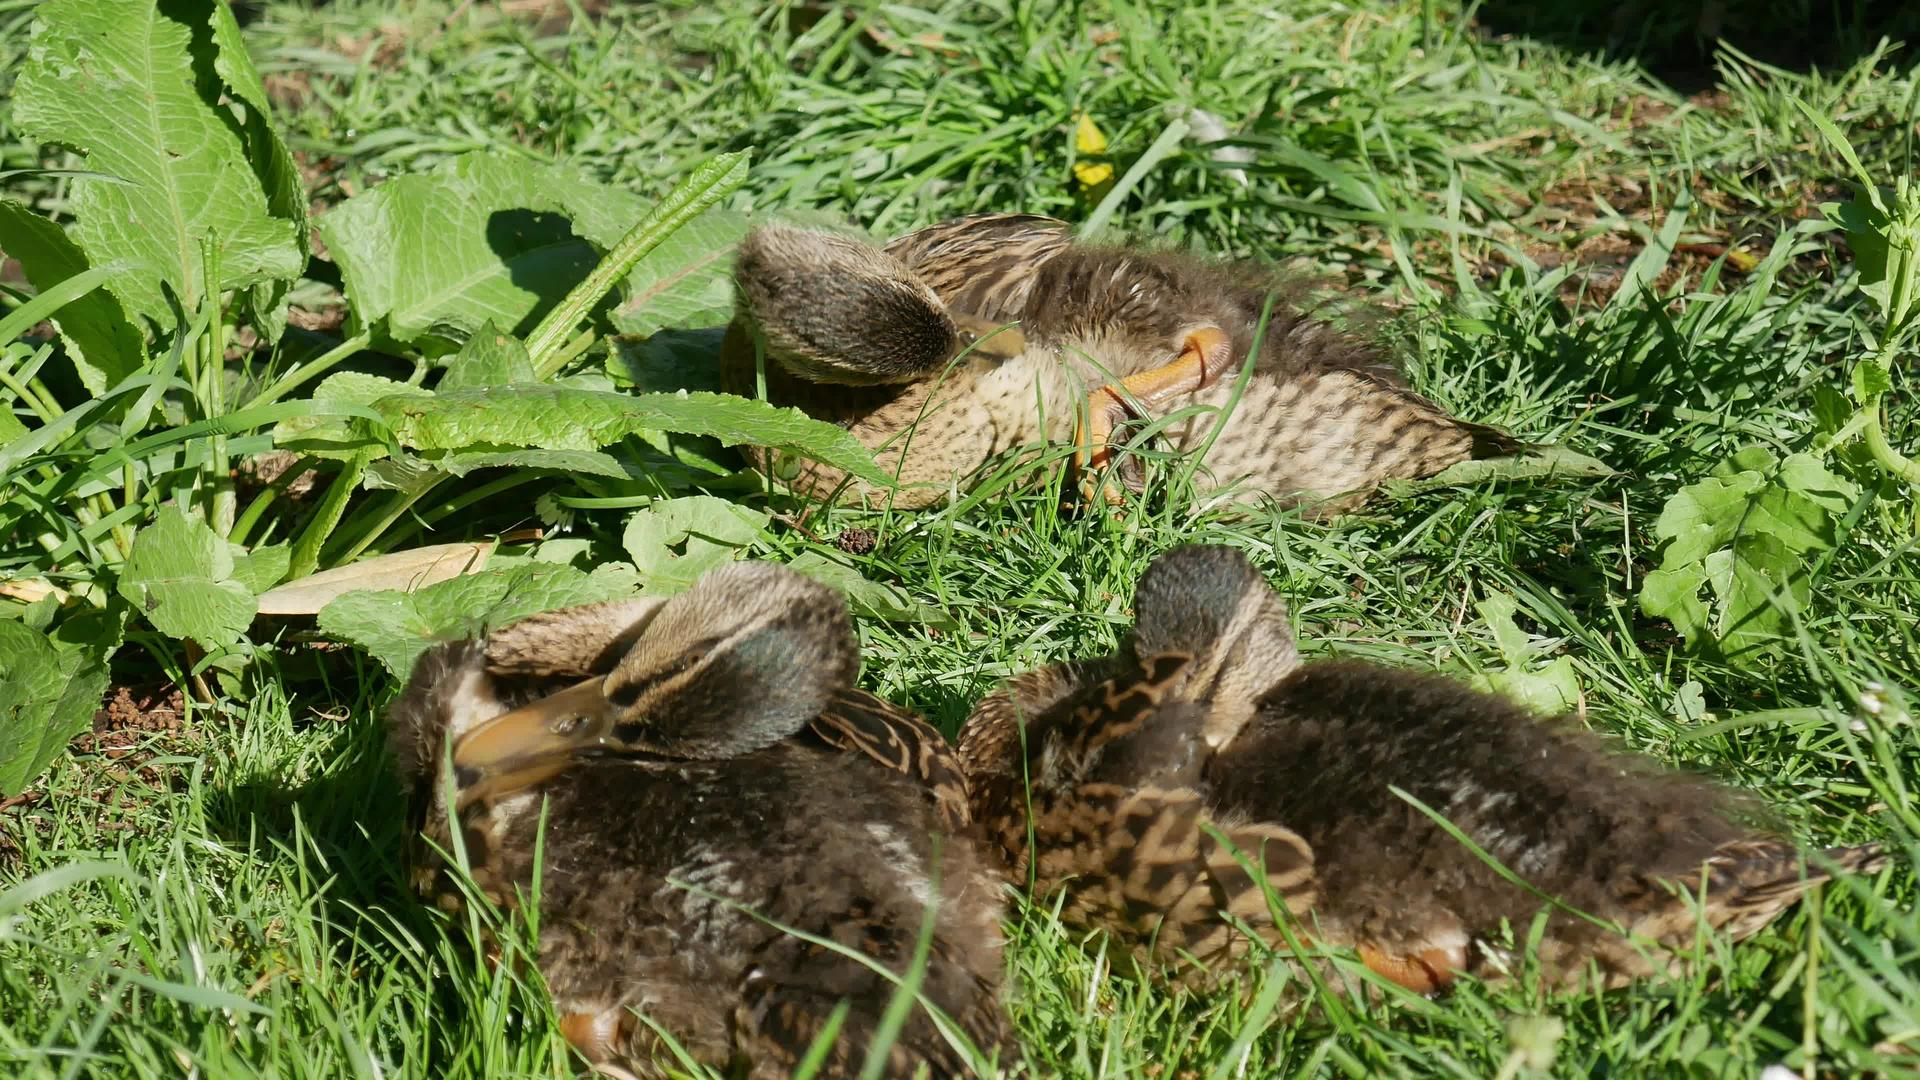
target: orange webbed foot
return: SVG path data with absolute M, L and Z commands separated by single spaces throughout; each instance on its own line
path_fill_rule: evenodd
M 1075 458 L 1083 496 L 1089 501 L 1103 501 L 1113 506 L 1123 502 L 1123 493 L 1111 478 L 1101 475 L 1112 460 L 1113 429 L 1130 415 L 1151 417 L 1180 396 L 1193 393 L 1217 380 L 1232 360 L 1232 337 L 1219 326 L 1207 325 L 1188 331 L 1176 359 L 1165 365 L 1100 386 L 1090 394 L 1075 437 Z

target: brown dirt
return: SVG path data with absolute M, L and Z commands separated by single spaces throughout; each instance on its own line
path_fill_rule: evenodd
M 835 536 L 833 542 L 838 549 L 851 554 L 859 555 L 869 553 L 877 546 L 878 535 L 870 529 L 856 527 L 843 530 Z
M 247 458 L 241 462 L 236 470 L 236 477 L 243 490 L 257 491 L 273 485 L 300 459 L 300 455 L 288 450 L 276 449 Z M 318 477 L 317 471 L 309 468 L 289 482 L 283 491 L 286 496 L 297 501 L 309 495 L 315 487 Z
M 126 781 L 133 780 L 156 789 L 169 786 L 178 770 L 150 764 L 153 758 L 189 749 L 200 737 L 185 721 L 183 694 L 170 684 L 137 687 L 118 686 L 111 689 L 94 715 L 92 729 L 77 736 L 69 745 L 68 753 L 93 760 L 82 766 L 88 774 L 80 790 L 71 796 L 99 806 L 103 828 L 125 827 L 116 823 Z M 29 812 L 50 794 L 44 789 L 32 789 L 0 802 L 0 866 L 17 860 L 21 852 L 17 837 L 26 828 L 37 827 Z
M 74 739 L 73 749 L 82 753 L 98 753 L 112 760 L 118 760 L 133 752 L 148 735 L 183 732 L 185 707 L 183 694 L 178 687 L 164 685 L 138 688 L 119 686 L 112 689 L 102 708 L 96 711 L 92 730 Z

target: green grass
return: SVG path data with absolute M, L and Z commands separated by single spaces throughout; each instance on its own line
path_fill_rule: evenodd
M 1890 179 L 1908 162 L 1914 77 L 1905 50 L 1810 74 L 1769 69 L 1723 54 L 1715 97 L 1690 101 L 1653 82 L 1631 61 L 1574 55 L 1542 42 L 1478 38 L 1452 3 L 1219 0 L 1176 16 L 1155 5 L 957 4 L 807 20 L 805 8 L 680 4 L 538 22 L 482 5 L 266 4 L 248 34 L 257 64 L 282 96 L 278 123 L 312 164 L 321 201 L 483 146 L 564 163 L 655 197 L 713 150 L 752 148 L 755 165 L 739 205 L 819 209 L 893 232 L 973 209 L 1034 210 L 1084 220 L 1102 197 L 1073 184 L 1075 113 L 1096 118 L 1120 173 L 1192 106 L 1222 118 L 1252 160 L 1169 156 L 1115 202 L 1115 228 L 1209 251 L 1296 261 L 1351 283 L 1390 318 L 1416 386 L 1461 414 L 1599 457 L 1620 472 L 1609 479 L 1483 484 L 1386 499 L 1328 526 L 1289 512 L 1195 513 L 1174 481 L 1117 519 L 1060 515 L 1055 491 L 996 486 L 947 510 L 913 514 L 821 510 L 756 553 L 787 560 L 857 526 L 880 534 L 863 570 L 951 613 L 952 628 L 865 621 L 866 684 L 954 730 L 971 703 L 1012 672 L 1113 645 L 1138 575 L 1152 555 L 1182 541 L 1221 541 L 1247 550 L 1292 603 L 1304 649 L 1468 676 L 1508 665 L 1474 602 L 1509 593 L 1542 655 L 1573 658 L 1589 723 L 1671 763 L 1709 771 L 1760 794 L 1801 837 L 1823 844 L 1888 839 L 1897 861 L 1876 880 L 1836 884 L 1737 952 L 1709 943 L 1700 975 L 1603 996 L 1478 989 L 1302 1020 L 1262 1010 L 1258 973 L 1238 995 L 1177 996 L 1118 978 L 1041 906 L 1011 921 L 1009 1003 L 1037 1076 L 1531 1075 L 1508 1033 L 1513 1019 L 1550 1015 L 1565 1024 L 1550 1074 L 1752 1076 L 1774 1062 L 1814 1075 L 1920 1075 L 1920 917 L 1914 913 L 1920 750 L 1904 695 L 1920 689 L 1920 510 L 1851 445 L 1826 460 L 1868 490 L 1820 561 L 1795 648 L 1745 665 L 1690 654 L 1634 601 L 1659 554 L 1652 526 L 1666 500 L 1742 448 L 1810 449 L 1871 321 L 1839 242 L 1797 225 L 1844 169 L 1790 102 L 1797 95 L 1848 133 L 1872 174 Z M 572 1069 L 537 988 L 485 970 L 449 924 L 410 900 L 399 865 L 405 799 L 387 773 L 377 714 L 394 687 L 370 661 L 314 651 L 292 627 L 240 699 L 224 700 L 123 759 L 75 752 L 0 817 L 0 1071 L 19 1076 L 562 1076 Z M 1801 249 L 1751 277 L 1687 254 L 1640 266 L 1648 288 L 1583 293 L 1581 280 L 1611 281 L 1680 213 L 1679 242 Z M 476 538 L 529 521 L 524 500 L 437 521 L 433 540 Z M 0 3 L 0 72 L 24 49 L 25 8 Z M 1894 446 L 1913 447 L 1920 409 L 1896 392 L 1887 427 Z M 617 558 L 619 515 L 582 513 L 576 530 Z M 0 170 L 42 160 L 0 125 Z M 330 286 L 309 281 L 296 300 L 324 309 Z M 58 178 L 31 192 L 57 208 Z

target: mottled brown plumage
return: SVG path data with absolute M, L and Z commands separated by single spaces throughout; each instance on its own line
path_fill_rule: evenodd
M 847 426 L 906 486 L 891 497 L 900 506 L 936 503 L 990 457 L 1015 448 L 1047 443 L 1078 445 L 1083 466 L 1117 465 L 1105 482 L 1139 486 L 1140 460 L 1116 453 L 1129 439 L 1124 425 L 1205 405 L 1161 430 L 1157 443 L 1179 454 L 1204 453 L 1200 491 L 1232 487 L 1238 496 L 1321 501 L 1326 513 L 1350 505 L 1385 479 L 1425 477 L 1459 461 L 1513 451 L 1519 444 L 1493 429 L 1461 422 L 1410 390 L 1373 347 L 1305 313 L 1298 289 L 1282 285 L 1270 269 L 1249 264 L 1220 265 L 1172 253 L 1074 243 L 1064 222 L 1029 215 L 982 215 L 936 224 L 877 249 L 850 238 L 773 225 L 754 231 L 742 244 L 735 272 L 739 312 L 723 352 L 723 383 L 732 392 L 752 394 L 763 374 L 768 398 Z M 792 475 L 796 488 L 823 496 L 846 490 L 866 499 L 883 497 L 836 469 L 756 451 L 756 463 Z M 1246 386 L 1238 386 L 1271 294 L 1277 296 Z M 768 364 L 758 369 L 754 340 L 765 342 Z
M 541 851 L 539 964 L 567 1038 L 603 1073 L 662 1077 L 672 1058 L 642 1013 L 707 1065 L 754 1078 L 786 1076 L 843 1001 L 850 1011 L 821 1076 L 854 1077 L 897 984 L 864 964 L 778 927 L 853 949 L 895 974 L 906 972 L 929 916 L 932 936 L 921 995 L 988 1054 L 1004 1047 L 1005 1019 L 999 1003 L 1000 883 L 970 837 L 961 776 L 943 739 L 925 723 L 852 686 L 858 655 L 843 601 L 834 591 L 778 567 L 740 563 L 709 575 L 682 597 L 562 610 L 511 625 L 482 640 L 445 643 L 427 652 L 390 712 L 389 733 L 428 842 L 452 851 L 449 822 L 457 819 L 474 880 L 493 901 L 512 906 L 528 894 Z M 885 1076 L 966 1076 L 964 1058 L 918 1006 L 890 1051 Z M 425 847 L 416 852 L 415 883 L 448 908 L 460 904 L 449 869 Z
M 1420 992 L 1443 988 L 1463 972 L 1491 979 L 1520 973 L 1523 960 L 1506 945 L 1506 928 L 1523 942 L 1535 915 L 1555 899 L 1536 958 L 1547 986 L 1607 985 L 1677 968 L 1701 921 L 1736 940 L 1758 931 L 1828 873 L 1784 839 L 1743 823 L 1755 806 L 1726 788 L 1622 752 L 1565 719 L 1547 720 L 1443 678 L 1346 661 L 1298 664 L 1284 606 L 1244 558 L 1227 548 L 1183 548 L 1158 559 L 1139 583 L 1135 632 L 1115 657 L 1062 664 L 1019 677 L 980 704 L 960 741 L 975 816 L 1003 855 L 1011 877 L 1044 892 L 1065 887 L 1067 917 L 1109 932 L 1140 955 L 1202 984 L 1226 970 L 1218 962 L 1246 945 L 1217 913 L 1223 910 L 1277 947 L 1284 941 L 1263 896 L 1199 824 L 1212 823 L 1250 855 L 1263 848 L 1270 884 L 1303 941 L 1355 949 L 1372 970 Z M 1538 893 L 1511 883 L 1394 788 L 1436 812 Z M 1884 861 L 1877 846 L 1827 849 L 1823 857 L 1847 870 L 1872 871 Z M 1569 913 L 1570 907 L 1626 929 L 1630 938 Z M 1681 893 L 1705 894 L 1697 910 Z

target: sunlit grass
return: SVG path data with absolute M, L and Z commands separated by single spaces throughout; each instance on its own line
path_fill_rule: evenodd
M 1253 968 L 1240 992 L 1188 997 L 1112 976 L 1100 946 L 1060 927 L 1043 898 L 1009 918 L 1009 1002 L 1034 1074 L 1091 1077 L 1526 1075 L 1512 1021 L 1546 1015 L 1564 1023 L 1550 1074 L 1753 1076 L 1774 1062 L 1817 1075 L 1920 1075 L 1920 919 L 1913 912 L 1919 748 L 1900 696 L 1920 691 L 1916 501 L 1841 449 L 1827 460 L 1879 495 L 1844 527 L 1840 549 L 1819 568 L 1799 647 L 1751 668 L 1688 657 L 1634 599 L 1657 554 L 1652 525 L 1667 498 L 1745 445 L 1806 450 L 1822 426 L 1820 392 L 1843 389 L 1860 311 L 1831 237 L 1801 223 L 1838 169 L 1788 100 L 1791 91 L 1845 129 L 1877 176 L 1904 167 L 1911 73 L 1872 53 L 1854 69 L 1795 75 L 1723 57 L 1720 96 L 1690 100 L 1650 81 L 1633 63 L 1474 34 L 1455 5 L 1223 1 L 1182 11 L 1158 5 L 946 4 L 928 9 L 676 4 L 533 21 L 487 5 L 338 3 L 265 5 L 249 40 L 325 200 L 466 150 L 490 146 L 563 162 L 654 196 L 712 150 L 752 148 L 755 168 L 740 205 L 821 210 L 891 233 L 972 209 L 1029 210 L 1083 219 L 1101 196 L 1074 183 L 1074 117 L 1095 117 L 1120 171 L 1194 107 L 1221 119 L 1239 156 L 1192 144 L 1152 168 L 1118 204 L 1115 229 L 1220 253 L 1291 261 L 1354 285 L 1397 342 L 1416 387 L 1461 414 L 1604 459 L 1615 476 L 1428 490 L 1323 525 L 1290 510 L 1195 513 L 1177 482 L 1156 486 L 1124 515 L 1061 514 L 1058 486 L 1021 470 L 957 507 L 915 514 L 819 509 L 757 553 L 787 560 L 859 527 L 879 536 L 861 570 L 949 613 L 950 627 L 865 621 L 865 685 L 918 709 L 949 733 L 996 681 L 1036 663 L 1109 649 L 1127 623 L 1133 583 L 1152 555 L 1183 541 L 1227 542 L 1247 551 L 1289 599 L 1305 651 L 1468 675 L 1504 665 L 1474 601 L 1506 592 L 1546 655 L 1573 657 L 1589 723 L 1642 750 L 1754 790 L 1810 843 L 1890 840 L 1896 864 L 1876 881 L 1837 883 L 1739 951 L 1710 950 L 1700 976 L 1604 995 L 1545 998 L 1522 986 L 1301 1016 L 1258 1007 L 1274 971 Z M 377 714 L 393 686 L 374 664 L 311 653 L 291 634 L 250 700 L 226 702 L 125 761 L 71 757 L 0 821 L 0 1071 L 19 1076 L 559 1077 L 573 1070 L 537 984 L 479 962 L 447 920 L 408 897 L 399 865 L 405 798 L 388 774 Z M 523 500 L 434 522 L 434 539 L 460 539 L 527 522 Z M 1743 273 L 1697 252 L 1644 253 L 1668 224 L 1675 241 L 1777 255 Z M 576 529 L 617 559 L 619 515 L 582 514 Z M 1910 448 L 1920 421 L 1910 395 L 1891 406 L 1889 438 Z M 0 57 L 18 56 L 25 16 L 0 4 Z M 34 162 L 0 129 L 0 168 Z M 1645 286 L 1583 292 L 1606 274 Z M 1893 707 L 1861 708 L 1872 682 Z

